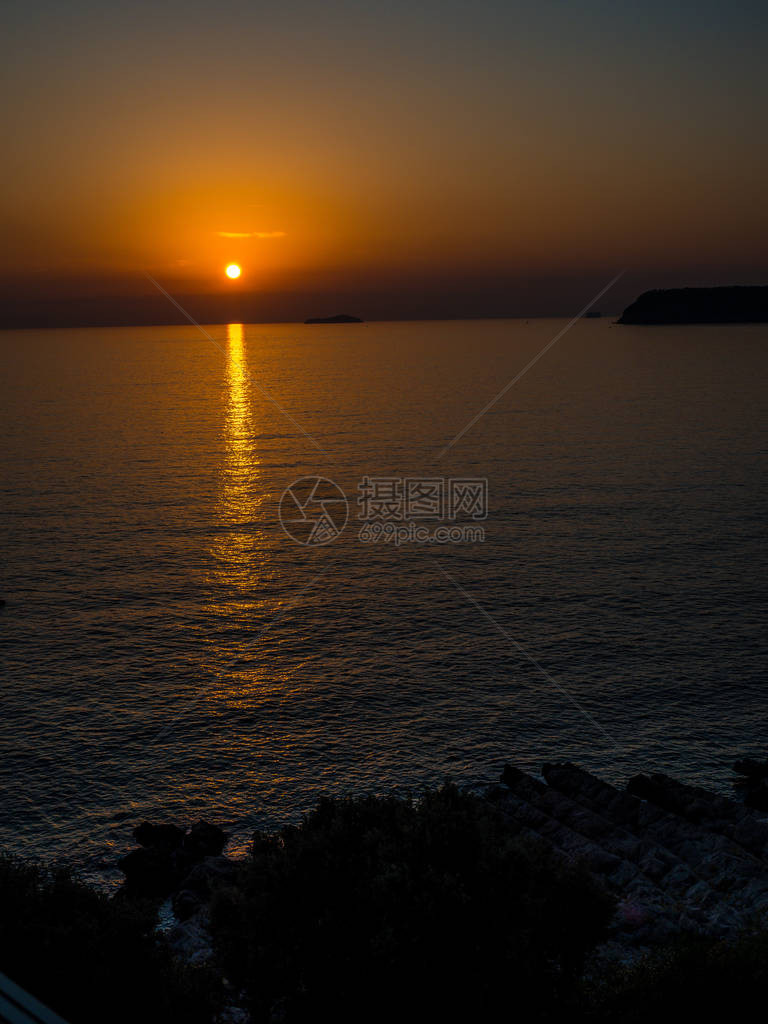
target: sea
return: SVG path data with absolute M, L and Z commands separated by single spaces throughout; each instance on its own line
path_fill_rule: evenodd
M 735 758 L 766 753 L 768 410 L 766 325 L 633 327 L 595 320 L 481 320 L 324 325 L 276 324 L 2 331 L 0 340 L 0 848 L 24 856 L 66 861 L 108 885 L 139 821 L 215 821 L 232 835 L 230 850 L 242 853 L 253 833 L 297 821 L 324 795 L 419 792 L 446 779 L 474 787 L 496 780 L 506 762 L 537 774 L 544 762 L 570 760 L 620 785 L 637 772 L 660 771 L 728 793 Z

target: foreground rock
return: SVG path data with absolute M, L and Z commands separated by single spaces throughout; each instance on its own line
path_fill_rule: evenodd
M 721 323 L 757 323 L 768 322 L 768 286 L 738 286 L 734 287 L 659 289 L 645 292 L 623 312 L 617 323 L 643 325 Z
M 219 857 L 229 837 L 219 827 L 200 820 L 186 831 L 173 824 L 153 824 L 145 822 L 134 829 L 134 837 L 140 845 L 139 849 L 130 852 L 116 864 L 126 877 L 126 883 L 122 892 L 124 896 L 151 897 L 164 897 L 175 891 L 197 866 L 206 859 Z
M 758 760 L 750 758 L 745 758 L 734 763 L 733 770 L 739 775 L 754 780 L 759 780 L 768 778 L 768 760 Z
M 735 762 L 733 768 L 738 777 L 734 783 L 734 787 L 748 807 L 762 811 L 768 811 L 768 760 L 759 761 L 749 758 Z
M 508 820 L 514 832 L 543 841 L 565 860 L 580 860 L 619 900 L 613 927 L 612 945 L 616 955 L 622 958 L 684 934 L 726 938 L 759 924 L 768 925 L 768 819 L 746 806 L 662 775 L 636 776 L 623 792 L 571 764 L 550 764 L 543 767 L 544 783 L 508 765 L 502 776 L 503 786 L 494 787 L 488 794 Z
M 153 824 L 144 822 L 133 830 L 133 836 L 142 847 L 169 850 L 179 849 L 184 841 L 185 831 L 173 824 Z
M 213 892 L 217 887 L 231 883 L 237 874 L 237 863 L 222 856 L 211 856 L 198 863 L 181 883 L 172 900 L 173 912 L 179 921 L 185 921 L 202 910 L 207 904 Z

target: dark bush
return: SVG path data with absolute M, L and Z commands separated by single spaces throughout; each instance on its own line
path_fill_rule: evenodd
M 76 880 L 66 871 L 23 862 L 0 854 L 0 970 L 72 1024 L 133 1024 L 182 1020 L 191 1024 L 209 1024 L 214 1012 L 213 999 L 216 987 L 208 973 L 179 966 L 153 934 L 154 908 L 150 905 L 112 901 Z
M 751 1018 L 757 1009 L 768 1002 L 768 934 L 762 932 L 726 942 L 707 939 L 686 939 L 649 955 L 633 966 L 603 971 L 600 978 L 594 980 L 586 1001 L 593 1007 L 588 1019 L 595 1024 L 662 1024 L 667 1021 L 723 1022 Z
M 218 892 L 212 908 L 214 933 L 226 973 L 247 990 L 255 1021 L 380 1020 L 510 1020 L 524 1012 L 526 1021 L 548 1020 L 575 1003 L 583 960 L 603 934 L 612 912 L 612 902 L 580 871 L 557 864 L 545 850 L 514 837 L 496 810 L 484 800 L 447 786 L 419 800 L 369 798 L 322 801 L 300 826 L 286 828 L 279 836 L 258 836 L 238 886 Z

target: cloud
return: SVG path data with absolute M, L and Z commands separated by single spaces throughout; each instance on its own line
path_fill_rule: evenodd
M 284 237 L 287 233 L 283 231 L 265 231 L 243 232 L 237 232 L 219 231 L 217 233 L 219 237 L 233 239 L 238 239 L 255 238 L 264 239 Z

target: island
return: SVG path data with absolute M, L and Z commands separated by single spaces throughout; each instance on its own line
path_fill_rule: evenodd
M 308 318 L 303 322 L 306 324 L 335 324 L 358 323 L 363 323 L 364 321 L 357 317 L 345 314 L 339 314 L 323 318 L 321 317 Z
M 662 289 L 646 291 L 625 309 L 618 324 L 641 325 L 725 323 L 768 323 L 768 286 L 730 286 L 726 287 Z

